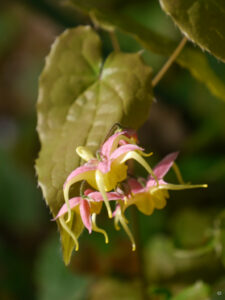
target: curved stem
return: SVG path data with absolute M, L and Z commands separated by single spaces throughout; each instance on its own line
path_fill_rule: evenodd
M 177 164 L 174 162 L 172 166 L 173 169 L 179 183 L 181 184 L 185 184 L 179 168 Z
M 113 47 L 115 52 L 119 52 L 120 50 L 120 46 L 118 40 L 114 31 L 110 31 L 109 34 L 112 44 Z
M 184 47 L 187 41 L 187 38 L 184 36 L 182 40 L 180 42 L 177 47 L 166 62 L 161 69 L 156 75 L 153 79 L 152 82 L 152 86 L 155 87 L 162 78 L 164 75 L 168 70 L 177 57 L 180 53 Z

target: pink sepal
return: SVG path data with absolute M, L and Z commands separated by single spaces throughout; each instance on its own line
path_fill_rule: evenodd
M 111 167 L 111 160 L 107 159 L 107 160 L 100 162 L 99 163 L 97 169 L 99 170 L 104 174 L 108 173 L 110 171 Z
M 63 215 L 68 212 L 68 208 L 66 202 L 60 209 L 57 215 L 53 220 L 54 221 Z M 75 198 L 71 198 L 69 201 L 70 208 L 72 209 L 80 203 L 80 199 L 83 199 L 80 197 L 74 197 Z
M 69 175 L 66 180 L 64 184 L 64 189 L 66 185 L 66 184 L 75 177 L 81 174 L 82 173 L 88 172 L 96 170 L 96 165 L 92 165 L 90 164 L 88 165 L 86 164 L 77 168 L 69 174 Z
M 110 157 L 111 160 L 114 160 L 120 156 L 126 153 L 131 151 L 135 151 L 138 150 L 143 151 L 144 149 L 136 145 L 130 144 L 125 144 L 127 145 L 123 145 L 118 148 L 114 151 Z
M 81 218 L 85 227 L 88 229 L 89 233 L 91 233 L 92 229 L 91 221 L 90 206 L 87 200 L 86 200 L 82 198 L 81 197 L 80 204 L 80 212 Z
M 132 193 L 135 194 L 140 192 L 140 190 L 144 189 L 140 183 L 135 179 L 134 178 L 130 178 L 128 181 L 128 184 Z
M 170 154 L 169 154 L 166 156 L 157 164 L 153 170 L 154 173 L 158 179 L 162 179 L 165 176 L 172 166 L 179 153 L 180 152 L 174 152 Z M 151 175 L 150 178 L 151 179 L 152 179 Z
M 108 192 L 107 194 L 106 192 L 108 200 L 119 200 L 123 198 L 123 195 L 119 194 L 121 193 L 115 192 Z M 103 201 L 103 198 L 101 193 L 99 192 L 93 192 L 89 194 L 88 195 L 89 198 L 97 202 Z
M 157 186 L 157 181 L 156 183 L 155 179 L 149 179 L 147 182 L 145 189 L 148 190 L 150 187 Z M 163 179 L 159 179 L 158 182 L 159 185 L 163 185 L 167 184 Z
M 110 137 L 108 139 L 102 146 L 101 149 L 101 154 L 106 157 L 104 158 L 109 158 L 113 144 L 115 140 L 118 136 L 126 134 L 125 133 L 125 131 L 120 131 L 122 132 L 118 132 L 114 134 Z

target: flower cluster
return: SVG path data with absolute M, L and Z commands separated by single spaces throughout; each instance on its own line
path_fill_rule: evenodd
M 167 155 L 153 170 L 143 157 L 152 155 L 143 153 L 143 149 L 136 144 L 137 138 L 133 131 L 127 130 L 117 130 L 101 147 L 95 156 L 85 147 L 77 147 L 76 152 L 86 163 L 72 171 L 65 181 L 63 188 L 65 203 L 59 211 L 55 219 L 59 219 L 62 226 L 68 233 L 74 241 L 76 251 L 79 246 L 77 238 L 67 225 L 71 218 L 71 214 L 72 210 L 76 210 L 80 214 L 83 224 L 90 233 L 94 231 L 102 233 L 105 237 L 105 242 L 108 243 L 108 237 L 106 231 L 98 227 L 96 223 L 96 217 L 101 211 L 103 202 L 105 204 L 109 218 L 114 218 L 115 229 L 120 229 L 119 224 L 124 228 L 132 243 L 132 250 L 136 248 L 133 236 L 128 226 L 128 222 L 124 214 L 126 209 L 131 205 L 136 205 L 139 211 L 147 215 L 151 215 L 155 209 L 161 209 L 165 207 L 166 201 L 169 197 L 168 190 L 177 190 L 201 187 L 206 187 L 206 185 L 196 185 L 184 184 L 175 164 L 175 170 L 182 184 L 171 184 L 164 181 L 164 177 L 173 165 L 178 153 L 174 153 Z M 145 168 L 149 175 L 147 179 L 141 178 L 137 178 L 133 175 L 129 177 L 127 161 L 132 159 L 136 161 Z M 70 198 L 70 192 L 71 186 L 77 182 L 81 182 L 81 191 L 79 196 Z M 114 212 L 112 212 L 110 202 L 112 201 L 116 202 Z M 87 186 L 86 191 L 83 186 Z

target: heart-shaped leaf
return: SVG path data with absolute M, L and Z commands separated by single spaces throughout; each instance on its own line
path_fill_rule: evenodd
M 225 1 L 221 0 L 176 0 L 160 0 L 161 5 L 165 12 L 169 14 L 173 19 L 183 33 L 190 39 L 196 43 L 202 48 L 207 50 L 223 61 L 225 61 L 225 28 L 224 24 L 225 14 Z
M 39 93 L 37 108 L 38 112 L 38 131 L 42 147 L 36 165 L 39 183 L 42 189 L 44 197 L 54 217 L 64 202 L 62 189 L 65 180 L 71 171 L 80 165 L 80 160 L 75 151 L 76 147 L 80 145 L 89 147 L 92 151 L 96 151 L 104 140 L 111 127 L 118 122 L 128 127 L 137 128 L 147 119 L 150 106 L 152 101 L 151 68 L 145 65 L 141 58 L 140 53 L 135 54 L 113 53 L 103 62 L 101 55 L 101 43 L 97 34 L 88 26 L 67 30 L 57 38 L 46 61 L 44 69 L 40 78 Z M 69 263 L 73 247 L 73 243 L 69 235 L 58 224 L 60 231 L 65 264 Z M 74 213 L 69 225 L 78 237 L 82 231 L 83 227 L 79 213 Z

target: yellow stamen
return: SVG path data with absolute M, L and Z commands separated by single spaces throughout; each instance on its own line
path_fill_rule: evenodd
M 92 230 L 103 234 L 105 238 L 105 242 L 107 245 L 109 241 L 108 236 L 105 230 L 102 229 L 97 226 L 96 221 L 96 215 L 94 212 L 92 215 Z
M 95 158 L 90 150 L 86 147 L 82 146 L 78 146 L 76 149 L 77 154 L 83 159 L 83 160 L 88 161 Z
M 59 220 L 61 225 L 73 240 L 75 245 L 75 251 L 78 251 L 79 249 L 79 244 L 77 239 L 73 232 L 71 230 L 67 225 L 63 217 L 60 217 Z
M 104 202 L 106 206 L 109 218 L 112 218 L 112 213 L 108 198 L 106 193 L 104 185 L 104 181 L 103 174 L 98 170 L 96 170 L 95 176 L 98 189 L 102 195 Z
M 177 164 L 174 162 L 172 166 L 173 169 L 176 175 L 177 179 L 180 184 L 184 184 L 184 180 L 183 179 L 179 168 Z

